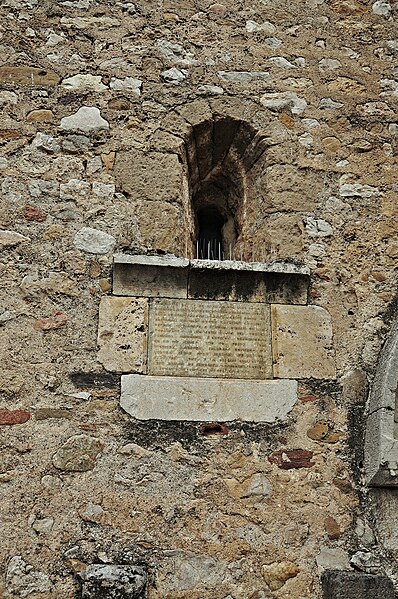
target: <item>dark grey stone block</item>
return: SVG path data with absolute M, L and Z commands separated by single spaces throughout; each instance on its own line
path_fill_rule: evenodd
M 81 599 L 145 599 L 147 578 L 146 572 L 144 568 L 139 566 L 122 565 L 91 564 L 80 574 L 82 581 L 82 588 Z
M 322 576 L 322 586 L 325 599 L 395 599 L 394 588 L 392 582 L 388 577 L 380 575 L 373 575 L 356 572 L 348 572 L 336 570 L 326 570 Z

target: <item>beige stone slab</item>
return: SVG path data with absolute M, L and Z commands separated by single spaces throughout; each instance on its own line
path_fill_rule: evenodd
M 174 300 L 162 299 L 153 301 L 150 305 L 149 332 L 148 373 L 152 375 L 187 376 L 230 378 L 259 379 L 272 378 L 271 334 L 270 327 L 270 305 L 239 302 L 227 302 L 192 300 Z
M 330 314 L 323 308 L 315 306 L 301 306 L 271 305 L 273 359 L 274 363 L 274 377 L 279 378 L 301 378 L 332 379 L 336 376 L 334 356 L 332 326 Z
M 285 420 L 297 400 L 297 382 L 292 380 L 239 380 L 208 378 L 163 377 L 135 375 L 123 375 L 122 380 L 120 405 L 128 413 L 135 418 L 142 420 L 177 420 L 213 422 L 228 422 L 236 420 L 252 422 L 273 422 Z
M 103 297 L 100 301 L 98 335 L 98 342 L 99 348 L 98 359 L 107 370 L 115 372 L 135 372 L 142 373 L 146 372 L 147 336 L 147 312 L 148 300 L 140 298 L 136 299 L 128 297 Z

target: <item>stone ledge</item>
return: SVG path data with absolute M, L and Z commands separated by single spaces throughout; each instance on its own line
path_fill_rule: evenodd
M 115 255 L 113 266 L 113 294 L 120 296 L 183 298 L 271 303 L 306 304 L 309 282 L 309 268 L 291 263 L 277 262 L 269 264 L 257 262 L 249 263 L 238 261 L 189 260 L 171 255 L 158 256 L 136 255 Z
M 122 384 L 120 404 L 123 409 L 134 418 L 141 420 L 174 420 L 224 422 L 239 420 L 249 422 L 264 422 L 271 423 L 285 419 L 297 401 L 297 382 L 293 380 L 276 380 L 199 379 L 179 377 L 165 377 L 145 376 L 132 374 L 122 376 Z

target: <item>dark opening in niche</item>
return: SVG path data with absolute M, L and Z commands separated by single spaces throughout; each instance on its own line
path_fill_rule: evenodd
M 201 259 L 216 260 L 224 260 L 223 233 L 224 219 L 218 209 L 212 205 L 199 210 L 197 214 L 198 230 L 198 240 L 197 257 Z

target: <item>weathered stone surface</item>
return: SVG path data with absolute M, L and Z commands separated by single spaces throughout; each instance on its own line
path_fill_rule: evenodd
M 331 569 L 342 571 L 350 570 L 350 566 L 348 553 L 343 548 L 339 547 L 333 547 L 321 546 L 320 552 L 316 557 L 316 563 L 320 574 L 328 570 L 333 570 Z
M 265 93 L 260 99 L 263 106 L 272 110 L 280 111 L 284 109 L 289 109 L 294 114 L 301 115 L 304 111 L 307 105 L 306 99 L 299 97 L 295 92 L 280 92 L 278 93 Z
M 74 238 L 74 244 L 76 248 L 87 253 L 98 254 L 105 254 L 111 252 L 116 244 L 116 240 L 110 235 L 102 231 L 94 229 L 88 227 L 84 227 L 77 232 Z
M 66 78 L 62 80 L 61 85 L 64 88 L 69 91 L 77 91 L 81 92 L 90 91 L 100 92 L 108 90 L 107 86 L 102 83 L 101 76 L 97 76 L 89 74 L 78 74 L 71 77 Z
M 88 133 L 96 132 L 109 129 L 109 124 L 101 115 L 99 109 L 95 107 L 83 106 L 75 114 L 61 119 L 61 129 L 65 130 L 80 131 Z
M 164 297 L 187 298 L 188 272 L 189 261 L 171 256 L 116 255 L 114 259 L 113 278 L 113 294 L 118 295 L 129 295 L 149 297 Z
M 0 69 L 0 82 L 4 83 L 34 86 L 53 86 L 58 84 L 60 77 L 53 71 L 42 68 L 19 66 L 2 66 Z
M 357 599 L 360 597 L 364 599 L 378 599 L 382 597 L 385 599 L 395 599 L 393 583 L 388 577 L 380 575 L 372 575 L 355 572 L 344 572 L 331 569 L 325 572 L 322 576 L 322 585 L 325 599 Z
M 27 121 L 30 122 L 36 123 L 43 122 L 50 122 L 53 120 L 54 116 L 53 112 L 51 110 L 41 109 L 37 109 L 39 110 L 34 110 L 30 112 L 27 116 Z
M 289 579 L 297 576 L 300 570 L 295 563 L 285 561 L 287 562 L 275 562 L 269 565 L 263 565 L 262 570 L 264 578 L 271 591 L 275 591 L 280 589 L 286 582 Z
M 269 306 L 255 303 L 237 302 L 230 303 L 222 302 L 160 299 L 154 300 L 150 307 L 149 322 L 148 372 L 152 375 L 218 377 L 255 379 L 272 377 Z
M 107 370 L 119 372 L 131 372 L 142 373 L 146 372 L 147 338 L 147 313 L 148 305 L 147 300 L 122 297 L 103 297 L 100 303 L 98 333 L 98 342 L 99 348 L 98 359 Z
M 0 249 L 8 247 L 12 247 L 17 245 L 23 242 L 28 242 L 31 240 L 25 236 L 14 231 L 0 230 Z
M 203 379 L 194 379 L 174 377 L 159 377 L 136 375 L 123 375 L 122 380 L 121 407 L 132 416 L 140 420 L 176 420 L 226 422 L 236 420 L 252 422 L 273 422 L 285 419 L 297 400 L 297 383 L 291 380 L 278 381 Z
M 276 465 L 283 470 L 287 470 L 313 467 L 316 463 L 312 461 L 313 455 L 312 451 L 297 449 L 293 450 L 279 450 L 272 453 L 268 458 L 269 462 Z
M 272 272 L 272 267 L 269 272 L 262 272 L 260 263 L 256 271 L 256 265 L 252 264 L 252 270 L 239 269 L 239 263 L 225 261 L 237 267 L 229 269 L 222 265 L 219 269 L 205 265 L 200 269 L 200 264 L 192 264 L 188 276 L 188 297 L 194 299 L 225 300 L 234 301 L 297 304 L 307 304 L 309 277 L 298 273 Z
M 261 80 L 269 82 L 272 78 L 269 72 L 257 71 L 219 71 L 218 74 L 219 79 L 224 82 L 228 82 L 245 84 L 250 83 L 255 80 Z
M 165 82 L 170 83 L 178 84 L 186 79 L 188 75 L 188 71 L 184 69 L 178 69 L 174 67 L 166 70 L 161 73 L 162 78 Z
M 18 410 L 0 409 L 0 425 L 13 425 L 26 423 L 30 418 L 30 413 L 25 410 Z
M 127 77 L 123 79 L 119 79 L 113 76 L 110 81 L 110 88 L 116 91 L 126 91 L 131 92 L 138 96 L 139 96 L 141 92 L 142 82 L 141 80 L 133 77 Z
M 177 64 L 183 66 L 192 66 L 198 64 L 198 61 L 194 59 L 194 54 L 184 49 L 180 44 L 172 43 L 167 40 L 162 38 L 162 39 L 157 40 L 156 45 L 161 55 L 168 61 L 173 64 Z
M 99 439 L 82 434 L 70 437 L 58 450 L 54 455 L 52 460 L 55 467 L 61 470 L 67 471 L 80 472 L 88 471 L 94 468 L 97 456 L 101 452 L 103 445 Z
M 19 555 L 16 555 L 9 560 L 6 572 L 6 588 L 10 596 L 15 596 L 26 597 L 34 593 L 48 593 L 51 591 L 52 585 L 48 576 L 43 572 L 36 570 Z
M 99 599 L 103 598 L 116 599 L 144 599 L 147 580 L 146 570 L 141 566 L 122 565 L 96 564 L 92 564 L 78 574 L 82 580 L 82 599 Z
M 182 169 L 176 154 L 165 154 L 157 152 L 144 153 L 138 152 L 118 152 L 116 157 L 114 171 L 118 181 L 123 191 L 133 198 L 146 199 L 159 201 L 164 200 L 168 202 L 175 201 L 180 201 L 182 196 Z
M 72 414 L 68 410 L 57 408 L 50 408 L 44 407 L 42 408 L 36 408 L 34 415 L 35 419 L 40 421 L 45 420 L 52 418 L 59 419 L 72 419 Z
M 322 308 L 315 306 L 291 306 L 273 305 L 271 310 L 272 326 L 272 337 L 274 364 L 274 375 L 278 378 L 321 378 L 332 379 L 336 377 L 331 320 L 329 313 Z
M 64 326 L 68 323 L 69 319 L 67 315 L 60 311 L 55 311 L 51 317 L 45 318 L 41 318 L 37 320 L 34 325 L 34 330 L 39 331 L 46 331 L 60 328 Z

